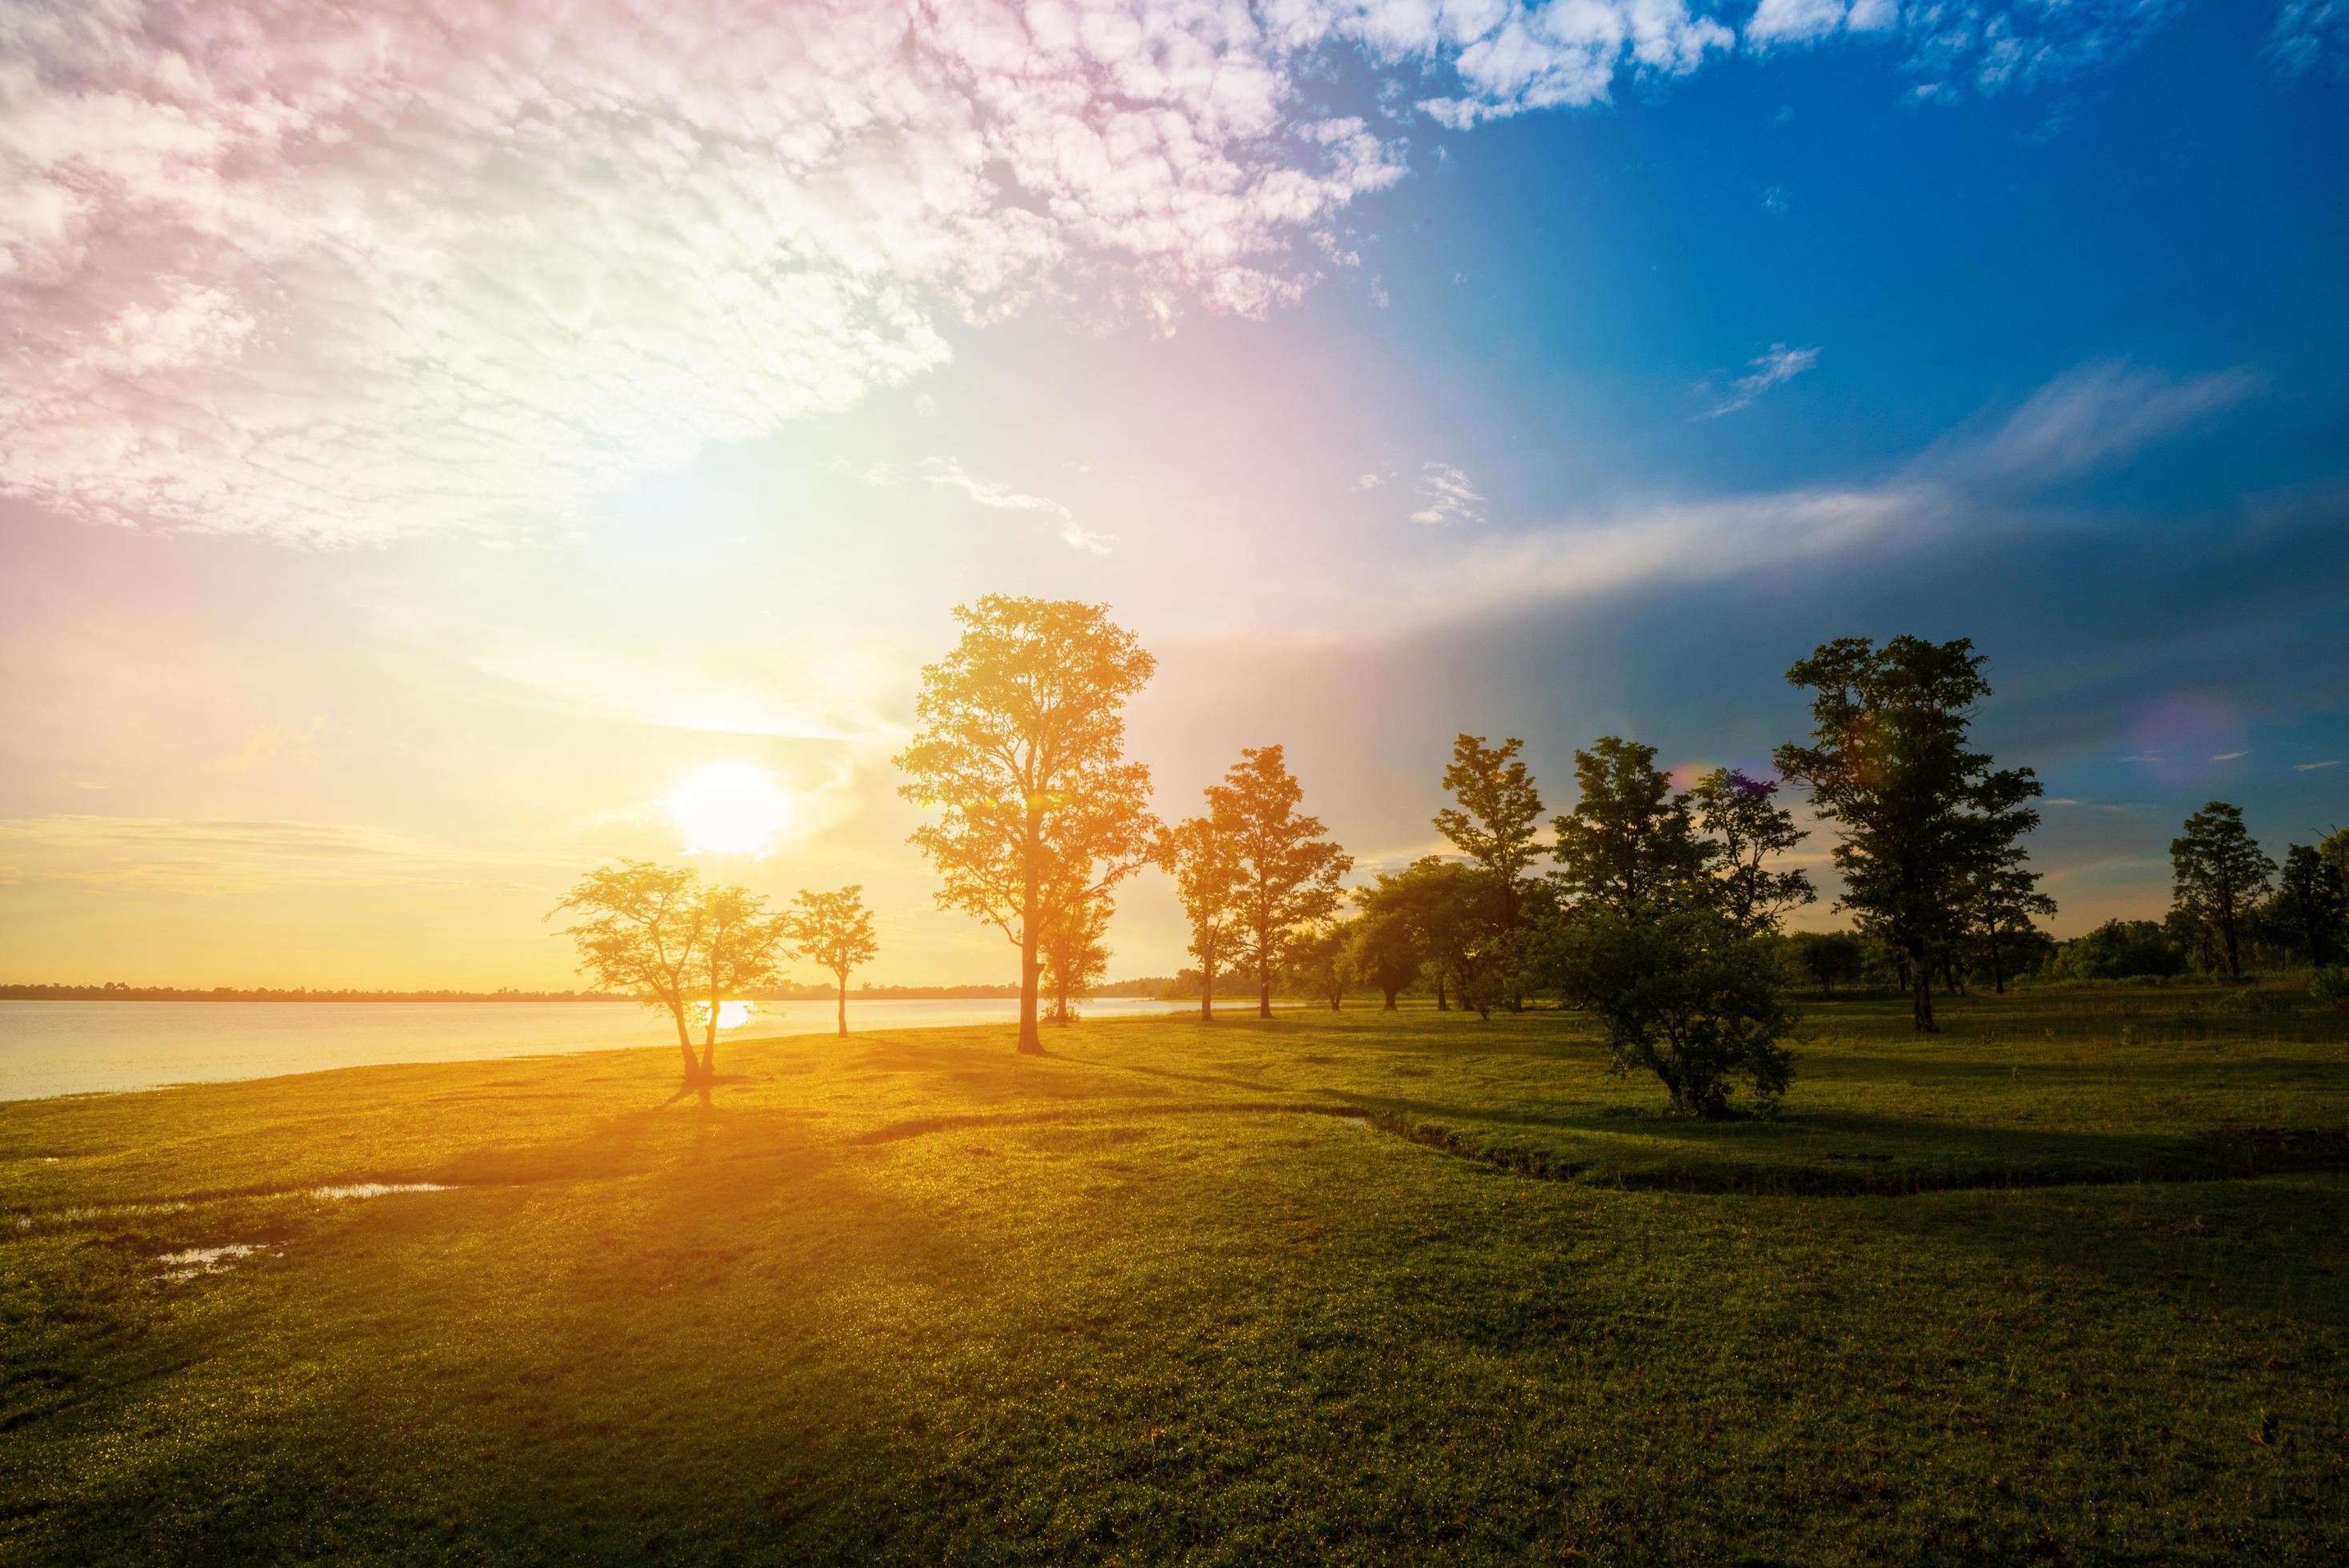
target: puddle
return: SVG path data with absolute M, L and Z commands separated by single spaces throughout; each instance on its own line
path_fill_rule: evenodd
M 263 1243 L 225 1243 L 215 1247 L 193 1248 L 159 1254 L 155 1261 L 165 1265 L 160 1278 L 166 1282 L 179 1283 L 202 1275 L 226 1272 L 241 1260 L 264 1250 Z M 283 1257 L 283 1248 L 270 1251 L 269 1256 Z
M 365 1200 L 397 1193 L 453 1191 L 450 1185 L 426 1182 L 398 1183 L 362 1182 L 344 1185 L 329 1185 L 310 1189 L 305 1195 L 321 1200 Z

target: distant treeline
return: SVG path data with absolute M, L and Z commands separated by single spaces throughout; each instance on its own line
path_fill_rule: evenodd
M 219 1001 L 227 1002 L 499 1002 L 631 1001 L 635 998 L 590 991 L 545 991 L 506 988 L 485 992 L 446 989 L 417 991 L 347 989 L 135 986 L 116 982 L 98 985 L 0 984 L 0 1000 Z
M 638 1000 L 632 996 L 581 990 L 547 991 L 503 988 L 493 991 L 432 990 L 414 991 L 347 989 L 134 986 L 117 982 L 101 985 L 0 984 L 0 1000 L 84 1001 L 271 1002 L 614 1002 Z M 867 984 L 850 991 L 851 1000 L 1018 998 L 1020 988 L 1016 985 L 875 985 Z M 1156 997 L 1175 983 L 1172 977 L 1155 976 L 1116 982 L 1092 989 L 1094 996 Z M 788 985 L 759 993 L 756 999 L 780 1001 L 833 1000 L 839 993 L 832 985 Z

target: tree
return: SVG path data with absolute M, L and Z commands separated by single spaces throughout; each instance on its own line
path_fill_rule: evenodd
M 708 1084 L 714 1075 L 714 1045 L 723 1003 L 771 980 L 784 951 L 785 927 L 765 913 L 763 901 L 736 886 L 704 887 L 694 871 L 632 860 L 589 872 L 549 914 L 575 911 L 585 918 L 562 930 L 577 946 L 582 972 L 593 976 L 598 989 L 632 995 L 669 1014 L 677 1032 L 686 1081 Z M 696 1057 L 688 1018 L 689 1006 L 707 1007 L 705 1041 L 700 1057 Z
M 1302 789 L 1285 769 L 1281 746 L 1243 749 L 1240 760 L 1206 793 L 1216 832 L 1228 841 L 1238 868 L 1236 957 L 1251 966 L 1258 982 L 1259 1017 L 1271 1017 L 1271 986 L 1286 967 L 1288 951 L 1297 931 L 1327 919 L 1339 908 L 1342 879 L 1352 865 L 1351 857 L 1325 837 L 1320 820 L 1298 812 Z
M 2349 913 L 2349 891 L 2339 870 L 2314 847 L 2292 844 L 2287 851 L 2276 894 L 2271 902 L 2273 917 L 2292 944 L 2303 948 L 2313 967 L 2325 966 L 2338 947 L 2345 913 Z
M 1304 993 L 1327 1001 L 1333 1011 L 1340 1010 L 1344 995 L 1354 976 L 1350 956 L 1353 921 L 1335 921 L 1312 928 L 1297 938 L 1289 952 L 1290 973 Z
M 787 916 L 789 934 L 802 956 L 833 976 L 837 991 L 837 1033 L 846 1037 L 845 1001 L 851 971 L 874 958 L 877 949 L 871 918 L 861 899 L 861 884 L 851 884 L 834 892 L 799 891 L 795 910 Z
M 2276 866 L 2247 834 L 2239 807 L 2215 799 L 2185 820 L 2183 835 L 2171 841 L 2175 903 L 2216 934 L 2230 980 L 2241 979 L 2240 944 L 2244 917 L 2268 884 Z
M 1840 830 L 1834 856 L 1847 888 L 1837 907 L 1860 914 L 1866 926 L 1899 947 L 1906 958 L 1915 1029 L 1934 1031 L 1929 957 L 1957 935 L 1970 880 L 2038 823 L 2038 813 L 2024 803 L 2043 792 L 2031 769 L 1997 769 L 1967 742 L 1976 706 L 1992 692 L 1969 639 L 1938 645 L 1903 634 L 1878 647 L 1868 638 L 1847 637 L 1822 645 L 1788 670 L 1789 683 L 1812 691 L 1812 744 L 1781 746 L 1774 757 L 1780 776 L 1810 788 L 1813 810 Z
M 1668 777 L 1654 768 L 1655 748 L 1609 736 L 1574 755 L 1580 796 L 1571 811 L 1554 820 L 1557 841 L 1552 852 L 1561 866 L 1552 878 L 1570 908 L 1630 914 L 1685 902 L 1705 863 L 1705 850 L 1696 836 L 1688 796 L 1674 790 Z
M 1447 991 L 1486 1017 L 1500 991 L 1506 944 L 1495 887 L 1491 879 L 1472 866 L 1430 855 L 1415 861 L 1400 873 L 1380 873 L 1373 887 L 1356 893 L 1369 922 L 1393 921 L 1409 934 L 1409 946 L 1420 954 L 1423 967 L 1435 977 L 1439 1010 L 1447 1007 Z
M 1721 768 L 1699 777 L 1688 794 L 1703 833 L 1707 867 L 1715 881 L 1715 896 L 1727 918 L 1750 935 L 1776 931 L 1783 915 L 1792 908 L 1815 902 L 1816 894 L 1806 872 L 1797 868 L 1772 870 L 1769 862 L 1795 849 L 1808 834 L 1795 825 L 1792 813 L 1774 802 L 1780 782 L 1775 779 L 1756 779 L 1734 769 Z
M 1851 981 L 1862 972 L 1866 956 L 1864 941 L 1857 934 L 1849 932 L 1797 932 L 1787 938 L 1794 963 L 1821 986 L 1823 995 L 1831 996 L 1834 984 Z
M 1104 605 L 990 595 L 956 611 L 963 635 L 947 658 L 925 668 L 916 708 L 919 729 L 895 762 L 906 777 L 899 794 L 942 815 L 916 830 L 910 840 L 930 858 L 943 882 L 936 901 L 994 924 L 1021 953 L 1019 1053 L 1042 1054 L 1037 1021 L 1041 939 L 1053 912 L 1146 864 L 1152 830 L 1147 769 L 1123 760 L 1124 703 L 1145 684 L 1155 664 L 1130 633 L 1108 621 Z
M 723 885 L 704 889 L 699 897 L 701 937 L 697 981 L 705 1014 L 705 1037 L 698 1079 L 705 1085 L 714 1081 L 714 1048 L 724 1004 L 776 980 L 779 964 L 787 957 L 787 919 L 768 914 L 764 899 L 738 886 Z
M 1568 995 L 1604 1021 L 1613 1072 L 1651 1071 L 1664 1084 L 1676 1112 L 1710 1119 L 1724 1114 L 1735 1076 L 1746 1077 L 1757 1099 L 1767 1105 L 1782 1095 L 1792 1077 L 1792 1056 L 1779 1042 L 1795 1020 L 1778 995 L 1775 963 L 1767 943 L 1747 935 L 1717 911 L 1695 907 L 1623 913 L 1601 906 L 1581 920 L 1565 972 Z
M 2058 956 L 2058 972 L 2081 979 L 2125 979 L 2138 976 L 2173 977 L 2186 970 L 2186 956 L 2161 923 L 2114 919 L 2064 945 Z
M 2028 868 L 2026 852 L 2019 846 L 2011 846 L 1992 863 L 1977 869 L 1967 888 L 1965 914 L 1970 932 L 1980 939 L 1991 965 L 1995 991 L 2002 995 L 2007 970 L 2004 960 L 2010 953 L 2039 937 L 2034 920 L 2054 915 L 2058 908 L 2053 897 L 2038 891 L 2039 874 Z
M 1237 898 L 1240 868 L 1230 840 L 1219 831 L 1212 817 L 1192 818 L 1161 831 L 1157 843 L 1158 862 L 1173 877 L 1192 933 L 1189 949 L 1201 962 L 1201 1022 L 1213 1023 L 1214 994 L 1218 974 L 1237 944 L 1240 913 Z
M 1382 904 L 1374 890 L 1363 890 L 1354 895 L 1364 912 L 1350 923 L 1350 964 L 1356 977 L 1382 994 L 1384 1010 L 1397 1010 L 1399 994 L 1414 980 L 1426 961 L 1426 947 L 1404 912 Z
M 1113 903 L 1104 892 L 1058 907 L 1048 920 L 1041 946 L 1044 966 L 1044 981 L 1052 1001 L 1050 1018 L 1062 1024 L 1074 1021 L 1071 1001 L 1086 993 L 1105 976 L 1109 956 L 1105 935 Z
M 1437 812 L 1433 824 L 1494 886 L 1498 901 L 1502 940 L 1513 945 L 1524 924 L 1528 869 L 1543 851 L 1537 839 L 1543 804 L 1526 764 L 1516 756 L 1524 742 L 1512 737 L 1496 748 L 1486 747 L 1483 736 L 1457 735 L 1452 760 L 1441 780 L 1457 803 Z M 1513 985 L 1512 1006 L 1523 1006 Z

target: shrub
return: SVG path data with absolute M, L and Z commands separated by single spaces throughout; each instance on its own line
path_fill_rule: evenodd
M 2349 1011 L 2349 969 L 2340 965 L 2333 965 L 2315 970 L 2307 990 L 2312 1000 L 2328 1005 L 2337 1011 Z
M 1779 1042 L 1796 1016 L 1779 997 L 1777 958 L 1769 947 L 1709 911 L 1682 911 L 1658 915 L 1599 914 L 1578 923 L 1563 976 L 1568 995 L 1605 1022 L 1613 1072 L 1651 1071 L 1665 1086 L 1675 1111 L 1708 1119 L 1724 1114 L 1735 1076 L 1745 1076 L 1756 1099 L 1766 1107 L 1783 1094 L 1792 1076 L 1792 1056 Z

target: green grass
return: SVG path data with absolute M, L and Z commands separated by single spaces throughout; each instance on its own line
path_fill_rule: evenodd
M 0 1557 L 14 1561 L 580 1560 L 696 1562 L 1316 1560 L 2340 1562 L 2349 1554 L 2349 1017 L 2311 1009 L 2252 1014 L 2176 987 L 1964 999 L 1920 1042 L 1888 1000 L 1808 1006 L 1795 1087 L 1779 1117 L 1698 1126 L 1664 1118 L 1654 1084 L 1610 1078 L 1581 1019 L 1372 1012 L 1091 1024 L 1052 1033 L 1050 1058 L 1018 1059 L 1000 1028 L 737 1044 L 709 1104 L 668 1099 L 673 1050 L 405 1068 L 0 1107 Z M 262 1245 L 224 1272 L 166 1284 L 157 1254 L 225 1242 Z M 306 1189 L 357 1181 L 448 1182 L 454 1190 L 330 1202 Z

